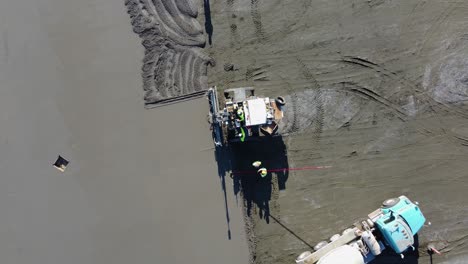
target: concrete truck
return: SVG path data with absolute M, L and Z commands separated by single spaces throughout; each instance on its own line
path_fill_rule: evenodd
M 413 203 L 405 196 L 399 196 L 401 197 L 388 199 L 384 201 L 381 207 L 368 215 L 367 219 L 354 225 L 354 226 L 343 231 L 342 234 L 337 234 L 333 236 L 327 241 L 322 241 L 315 246 L 313 252 L 309 251 L 304 252 L 297 257 L 296 264 L 365 264 L 369 263 L 384 250 L 392 250 L 403 257 L 405 252 L 409 250 L 415 250 L 414 245 L 414 237 L 423 226 L 426 220 L 418 206 L 418 202 Z
M 208 89 L 208 97 L 210 104 L 209 120 L 212 128 L 215 146 L 224 146 L 230 143 L 241 142 L 252 140 L 258 140 L 265 137 L 272 137 L 278 135 L 278 123 L 283 117 L 283 108 L 285 104 L 284 98 L 280 97 L 273 99 L 266 97 L 256 97 L 254 88 L 250 87 L 243 87 L 224 90 L 220 95 L 216 86 Z

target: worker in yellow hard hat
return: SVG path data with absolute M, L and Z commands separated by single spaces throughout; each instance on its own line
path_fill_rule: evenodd
M 267 176 L 268 172 L 266 168 L 263 167 L 261 168 L 257 171 L 259 175 L 263 178 L 263 177 Z

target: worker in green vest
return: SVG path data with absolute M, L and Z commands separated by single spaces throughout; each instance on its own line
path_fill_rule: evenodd
M 246 141 L 245 140 L 246 135 L 244 130 L 241 126 L 240 128 L 240 132 L 242 133 L 239 133 L 240 141 L 242 142 Z
M 239 108 L 237 111 L 237 115 L 239 119 L 240 122 L 241 120 L 241 122 L 245 120 L 244 111 L 243 112 L 242 108 Z

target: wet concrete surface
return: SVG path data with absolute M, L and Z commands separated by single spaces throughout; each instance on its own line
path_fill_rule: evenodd
M 425 247 L 430 242 L 439 243 L 443 256 L 433 255 L 433 263 L 468 263 L 467 230 L 468 217 L 467 196 L 468 162 L 468 82 L 468 37 L 468 1 L 309 1 L 265 1 L 231 0 L 222 2 L 213 2 L 210 9 L 213 28 L 212 45 L 207 49 L 217 63 L 208 73 L 210 84 L 223 88 L 255 86 L 258 94 L 274 97 L 285 96 L 287 105 L 282 129 L 289 169 L 307 166 L 331 166 L 327 169 L 290 171 L 284 189 L 275 194 L 272 181 L 255 188 L 268 188 L 272 190 L 268 202 L 270 218 L 266 218 L 258 203 L 254 203 L 247 225 L 251 227 L 250 244 L 252 259 L 257 263 L 292 263 L 299 253 L 341 231 L 378 207 L 383 200 L 403 194 L 419 202 L 422 210 L 432 225 L 423 229 L 419 236 L 419 251 L 404 260 L 387 256 L 381 257 L 378 263 L 431 263 Z
M 204 98 L 159 109 L 145 110 L 140 72 L 143 53 L 139 38 L 133 33 L 123 1 L 90 0 L 72 1 L 39 0 L 35 1 L 9 1 L 0 3 L 0 231 L 0 263 L 17 264 L 107 263 L 117 264 L 139 263 L 248 263 L 248 256 L 241 211 L 231 192 L 224 194 L 214 158 L 207 120 L 208 104 Z M 59 154 L 71 162 L 63 174 L 52 166 Z M 227 220 L 225 204 L 230 212 Z

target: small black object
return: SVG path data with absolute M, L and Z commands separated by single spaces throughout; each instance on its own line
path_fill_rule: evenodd
M 69 161 L 64 158 L 63 157 L 59 155 L 57 159 L 53 165 L 55 167 L 62 172 L 64 172 L 66 168 L 69 163 Z

